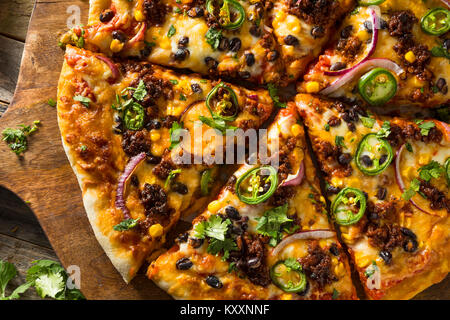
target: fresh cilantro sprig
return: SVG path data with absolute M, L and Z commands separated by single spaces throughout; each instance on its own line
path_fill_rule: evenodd
M 431 161 L 431 162 L 424 166 L 418 169 L 419 175 L 420 178 L 428 182 L 433 178 L 437 179 L 443 174 L 445 170 L 443 166 L 438 162 L 434 160 Z
M 131 219 L 126 219 L 122 221 L 118 224 L 113 227 L 114 230 L 117 231 L 126 231 L 131 229 L 137 226 L 139 219 L 135 219 L 129 218 Z
M 420 182 L 418 179 L 414 178 L 411 182 L 409 188 L 404 191 L 402 195 L 402 198 L 407 201 L 408 201 L 419 191 L 420 187 Z
M 269 243 L 271 246 L 275 246 L 281 241 L 283 232 L 285 232 L 289 234 L 294 232 L 299 227 L 292 224 L 293 220 L 287 217 L 288 207 L 286 203 L 285 205 L 274 208 L 264 212 L 263 216 L 259 218 L 254 218 L 258 223 L 256 227 L 256 231 L 264 236 L 270 237 Z
M 39 119 L 33 122 L 34 125 L 28 126 L 22 124 L 18 126 L 20 127 L 15 129 L 11 128 L 7 128 L 2 131 L 3 139 L 8 145 L 11 150 L 19 156 L 28 149 L 28 137 L 36 131 L 38 130 L 38 126 L 40 123 Z
M 278 94 L 278 89 L 271 83 L 270 83 L 267 85 L 269 94 L 272 99 L 274 103 L 275 107 L 282 108 L 286 108 L 286 103 L 280 102 L 280 100 Z
M 344 137 L 342 136 L 336 136 L 335 138 L 335 142 L 336 146 L 341 146 L 339 147 L 347 148 L 344 142 Z
M 390 122 L 388 121 L 384 121 L 382 125 L 380 130 L 377 133 L 377 137 L 380 138 L 387 138 L 390 134 L 391 133 L 390 128 L 391 130 Z
M 219 47 L 220 41 L 222 37 L 222 32 L 223 31 L 212 28 L 210 28 L 205 35 L 206 41 L 211 47 L 215 50 Z
M 428 136 L 430 130 L 434 127 L 435 127 L 435 123 L 431 121 L 424 122 L 423 120 L 415 120 L 415 122 L 421 130 L 421 135 L 424 136 Z

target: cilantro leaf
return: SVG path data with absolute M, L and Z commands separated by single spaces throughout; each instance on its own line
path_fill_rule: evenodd
M 47 104 L 52 107 L 56 107 L 57 103 L 54 99 L 50 98 L 49 97 Z
M 7 128 L 2 131 L 3 141 L 7 142 L 11 150 L 18 155 L 20 155 L 27 150 L 28 146 L 28 136 L 30 135 L 38 129 L 37 125 L 39 125 L 41 121 L 37 120 L 38 121 L 34 121 L 32 126 L 19 125 L 19 129 Z
M 223 241 L 213 238 L 212 238 L 207 249 L 207 252 L 216 255 L 222 251 L 223 255 L 222 260 L 227 260 L 231 251 L 235 251 L 237 250 L 237 246 L 234 240 L 229 238 L 225 238 Z
M 222 134 L 226 134 L 226 130 L 235 130 L 238 128 L 236 127 L 227 125 L 225 121 L 221 119 L 217 118 L 210 118 L 203 116 L 199 116 L 199 120 L 201 121 L 212 128 L 219 130 Z
M 133 97 L 135 99 L 139 101 L 142 101 L 147 94 L 147 92 L 145 84 L 142 79 L 140 81 L 137 87 L 134 92 Z
M 427 122 L 423 122 L 418 124 L 418 125 L 421 130 L 421 135 L 424 136 L 428 136 L 429 132 L 431 129 L 431 128 L 435 127 L 435 123 L 431 121 Z
M 169 129 L 170 139 L 171 145 L 169 146 L 169 150 L 171 150 L 177 146 L 180 142 L 181 135 L 180 133 L 183 128 L 183 123 L 181 123 L 181 124 L 175 121 L 175 122 L 172 123 L 172 126 L 170 130 Z
M 413 150 L 412 146 L 408 141 L 405 145 L 405 146 L 407 150 L 407 151 L 412 152 L 413 152 Z
M 334 288 L 333 287 L 332 299 L 335 300 L 337 299 L 339 295 L 339 291 Z
M 167 35 L 168 38 L 171 38 L 174 34 L 175 36 L 176 31 L 176 28 L 172 25 L 170 25 Z
M 134 228 L 137 224 L 139 220 L 139 217 L 138 219 L 134 219 L 130 218 L 131 219 L 126 219 L 122 221 L 118 224 L 113 227 L 114 230 L 117 231 L 125 231 Z
M 376 120 L 373 118 L 368 117 L 360 116 L 361 121 L 363 125 L 364 126 L 368 128 L 373 128 L 374 124 Z
M 347 148 L 345 144 L 344 143 L 344 137 L 342 136 L 336 136 L 335 138 L 335 142 L 336 146 L 340 146 L 344 148 Z
M 89 104 L 92 102 L 90 98 L 79 95 L 75 95 L 73 98 L 74 101 L 77 101 L 84 105 L 85 107 L 89 108 Z
M 409 188 L 405 190 L 406 191 L 402 194 L 402 198 L 407 201 L 409 201 L 415 194 L 420 188 L 420 181 L 416 178 L 412 180 Z
M 278 89 L 271 83 L 270 83 L 267 85 L 269 94 L 272 99 L 274 103 L 275 107 L 282 108 L 286 108 L 286 103 L 280 102 L 278 94 Z
M 390 123 L 389 121 L 384 121 L 382 125 L 380 130 L 377 133 L 377 137 L 382 138 L 384 138 L 388 137 L 391 132 L 390 129 L 391 128 Z
M 289 231 L 293 232 L 293 230 L 288 230 L 292 225 L 293 220 L 287 217 L 287 213 L 288 207 L 286 203 L 285 205 L 274 208 L 264 212 L 263 216 L 255 219 L 258 223 L 256 227 L 256 231 L 264 236 L 268 236 L 271 238 L 269 242 L 270 246 L 274 246 L 281 240 L 282 236 L 282 231 Z
M 419 175 L 420 178 L 428 182 L 431 178 L 435 178 L 437 179 L 445 172 L 444 167 L 440 165 L 437 161 L 432 160 L 430 163 L 418 169 Z
M 211 47 L 215 50 L 219 47 L 220 41 L 222 37 L 222 32 L 221 30 L 217 30 L 213 28 L 210 28 L 205 35 L 206 41 Z

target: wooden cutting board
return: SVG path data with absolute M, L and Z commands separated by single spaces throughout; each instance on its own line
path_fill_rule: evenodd
M 67 10 L 71 6 L 79 6 L 82 24 L 87 22 L 88 8 L 88 0 L 55 0 L 51 1 L 37 0 L 29 26 L 18 82 L 14 97 L 8 110 L 0 120 L 0 131 L 7 127 L 15 127 L 19 124 L 29 125 L 35 120 L 41 120 L 42 124 L 39 129 L 29 140 L 29 150 L 19 159 L 4 143 L 0 143 L 0 184 L 14 192 L 30 205 L 41 224 L 60 260 L 66 268 L 71 265 L 79 265 L 81 272 L 81 290 L 88 299 L 169 299 L 168 295 L 157 287 L 141 273 L 129 285 L 125 284 L 97 242 L 95 238 L 83 208 L 80 189 L 62 147 L 56 116 L 56 109 L 46 104 L 49 98 L 56 100 L 57 84 L 63 59 L 63 51 L 57 47 L 57 41 L 61 33 L 67 29 L 67 20 L 73 13 Z M 449 299 L 449 277 L 447 280 L 421 293 L 418 297 L 424 299 Z

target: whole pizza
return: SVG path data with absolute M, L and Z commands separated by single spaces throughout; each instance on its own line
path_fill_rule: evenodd
M 86 212 L 97 240 L 126 283 L 130 282 L 140 269 L 146 268 L 147 277 L 176 299 L 409 299 L 447 276 L 450 266 L 450 127 L 450 95 L 447 82 L 450 78 L 450 3 L 444 0 L 90 0 L 88 25 L 74 27 L 62 36 L 59 44 L 66 52 L 58 86 L 58 121 L 64 148 L 79 183 Z M 182 219 L 192 226 L 183 232 L 174 231 Z

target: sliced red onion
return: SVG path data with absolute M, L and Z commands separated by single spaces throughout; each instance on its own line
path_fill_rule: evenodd
M 248 95 L 247 97 L 252 100 L 257 101 L 258 101 L 259 98 L 258 95 Z
M 450 7 L 450 1 L 448 0 L 442 0 L 440 1 L 448 7 Z
M 144 39 L 145 33 L 147 26 L 146 22 L 143 22 L 139 30 L 134 37 L 129 40 L 126 45 L 127 49 L 128 48 L 132 46 L 136 43 Z
M 401 175 L 400 164 L 400 160 L 406 144 L 402 144 L 402 145 L 397 151 L 395 157 L 394 168 L 395 166 L 395 175 L 396 181 L 402 193 L 404 193 L 406 189 L 406 187 Z M 427 214 L 432 215 L 436 215 L 420 207 L 412 198 L 408 200 L 410 201 L 410 203 L 419 210 Z
M 305 171 L 304 168 L 304 162 L 302 161 L 296 174 L 292 175 L 293 174 L 288 175 L 288 177 L 279 185 L 282 186 L 296 186 L 300 184 L 301 184 L 302 180 L 303 180 Z
M 125 204 L 124 194 L 125 190 L 126 182 L 131 175 L 139 164 L 146 158 L 146 154 L 144 152 L 132 157 L 125 167 L 124 171 L 120 177 L 119 176 L 116 194 L 115 205 L 118 208 L 122 210 L 125 219 L 130 219 L 131 217 L 130 213 L 128 209 Z
M 317 229 L 315 230 L 311 230 L 301 231 L 297 233 L 291 235 L 282 240 L 272 251 L 271 255 L 275 256 L 286 246 L 298 240 L 313 239 L 323 239 L 330 238 L 335 236 L 335 232 L 328 229 Z
M 447 141 L 450 141 L 450 127 L 447 123 L 440 121 L 437 122 L 443 127 L 443 128 L 445 132 L 445 136 Z
M 366 54 L 358 63 L 353 66 L 352 67 L 336 71 L 325 71 L 324 74 L 328 76 L 337 76 L 345 74 L 356 68 L 361 64 L 368 60 L 370 56 L 374 53 L 377 45 L 378 39 L 379 21 L 378 16 L 376 12 L 373 8 L 369 8 L 370 13 L 372 22 L 372 37 L 370 47 Z
M 329 95 L 336 91 L 349 82 L 353 79 L 355 75 L 371 67 L 380 67 L 394 71 L 397 75 L 401 75 L 404 71 L 399 65 L 392 61 L 388 59 L 382 58 L 373 58 L 375 59 L 370 59 L 358 65 L 350 71 L 341 77 L 337 79 L 327 87 L 319 92 L 324 95 Z
M 108 80 L 109 83 L 114 83 L 117 79 L 119 76 L 119 71 L 113 61 L 106 57 L 101 55 L 96 55 L 95 57 L 102 61 L 106 63 L 111 70 L 112 74 L 112 75 Z

